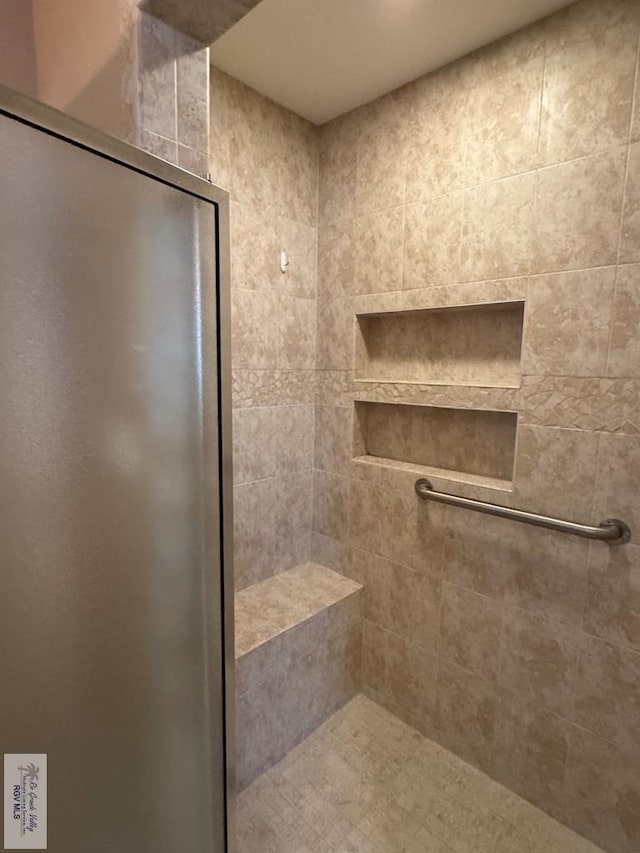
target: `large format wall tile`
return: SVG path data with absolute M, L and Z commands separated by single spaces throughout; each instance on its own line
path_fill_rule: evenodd
M 586 157 L 540 170 L 537 174 L 535 207 L 532 230 L 532 260 L 531 271 L 535 273 L 567 269 L 580 269 L 614 264 L 617 259 L 622 192 L 627 151 L 622 147 L 606 153 Z
M 278 470 L 276 455 L 276 408 L 244 408 L 233 411 L 233 447 L 234 483 L 252 482 L 274 476 Z
M 502 607 L 498 600 L 446 583 L 443 585 L 438 652 L 441 656 L 491 681 L 497 681 L 502 623 Z
M 355 222 L 356 258 L 355 293 L 366 293 L 399 290 L 402 286 L 402 267 L 404 212 L 402 205 L 369 215 L 358 217 Z
M 152 132 L 142 129 L 139 134 L 139 146 L 153 155 L 174 164 L 177 158 L 177 143 L 173 140 L 167 139 Z
M 442 553 L 444 537 L 444 506 L 423 506 L 408 489 L 402 491 L 389 485 L 371 483 L 352 479 L 349 512 L 349 538 L 352 545 L 392 559 L 419 572 L 435 575 L 442 575 Z
M 176 30 L 157 19 L 145 14 L 140 34 L 141 96 L 141 124 L 144 129 L 167 139 L 175 140 L 177 136 L 176 93 Z
M 469 94 L 469 105 L 467 118 L 468 140 L 466 155 L 465 182 L 468 187 L 530 170 L 535 165 L 537 153 L 544 62 L 542 56 L 534 60 L 510 69 L 503 74 L 487 73 L 481 76 L 479 83 Z
M 202 61 L 201 45 L 181 34 L 177 37 L 179 42 L 176 64 L 176 80 L 177 138 L 182 145 L 199 152 L 207 151 L 209 142 L 208 115 L 209 75 L 209 63 Z
M 318 163 L 318 142 L 316 129 L 305 120 L 283 108 L 279 108 L 279 134 L 277 146 L 271 157 L 276 164 L 277 183 L 278 190 L 276 199 L 279 215 L 313 227 L 317 227 L 318 190 L 319 186 Z
M 320 533 L 312 529 L 311 534 L 311 560 L 342 574 L 346 574 L 346 566 L 348 561 L 347 550 L 345 543 L 341 541 Z
M 363 665 L 362 670 L 363 688 L 384 694 L 385 689 L 385 641 L 386 633 L 383 628 L 365 618 L 363 626 Z
M 315 406 L 315 438 L 314 467 L 318 470 L 345 475 L 348 473 L 352 455 L 352 409 L 335 406 Z
M 277 228 L 278 250 L 271 255 L 273 266 L 278 268 L 277 273 L 276 285 L 285 295 L 312 300 L 316 298 L 317 274 L 318 235 L 317 228 L 284 216 L 279 218 Z M 279 249 L 285 250 L 289 261 L 288 271 L 284 275 L 279 268 Z
M 581 623 L 583 603 L 586 585 L 588 544 L 584 541 L 564 534 L 524 525 L 512 525 L 508 540 L 513 570 L 508 579 L 505 597 L 507 603 L 560 623 L 578 628 Z
M 440 622 L 441 582 L 436 576 L 415 571 L 366 551 L 354 548 L 350 550 L 347 570 L 349 576 L 364 586 L 365 617 L 416 646 L 431 652 L 436 652 Z
M 405 199 L 406 105 L 401 91 L 392 93 L 387 97 L 361 108 L 358 112 L 357 176 L 356 185 L 356 207 L 359 214 L 366 214 L 403 204 Z
M 579 3 L 572 4 L 558 13 L 540 22 L 548 48 L 553 49 L 576 43 L 588 43 L 602 38 L 611 27 L 623 33 L 630 29 L 637 32 L 640 27 L 640 11 L 635 0 L 610 0 L 606 3 L 599 0 L 583 0 Z
M 315 363 L 318 370 L 348 370 L 352 367 L 354 322 L 351 298 L 342 298 L 333 299 L 319 299 L 317 305 L 317 346 Z
M 612 549 L 607 546 L 593 543 L 589 557 L 589 574 L 584 613 L 584 627 L 587 632 L 608 642 L 630 647 L 640 651 L 640 548 L 636 545 L 629 545 L 624 548 Z
M 282 406 L 274 408 L 273 413 L 274 449 L 276 474 L 289 474 L 304 471 L 310 471 L 313 466 L 313 442 L 314 416 L 313 405 L 303 406 Z M 255 441 L 255 446 L 259 448 L 264 438 L 258 434 Z
M 209 163 L 207 154 L 203 152 L 178 143 L 177 148 L 178 165 L 184 169 L 202 177 L 209 177 Z
M 251 205 L 232 201 L 230 213 L 231 237 L 231 284 L 233 288 L 270 291 L 274 290 L 279 283 L 278 254 L 279 242 L 272 211 L 255 210 Z
M 461 280 L 488 279 L 527 274 L 530 266 L 531 217 L 534 195 L 534 174 L 523 174 L 465 191 L 461 254 Z
M 384 657 L 384 694 L 390 705 L 401 718 L 415 725 L 417 721 L 421 721 L 423 730 L 429 730 L 434 710 L 434 688 L 436 661 L 433 655 L 392 633 L 385 632 Z
M 503 691 L 499 697 L 494 737 L 492 774 L 503 784 L 542 808 L 555 813 L 564 797 L 564 783 L 570 742 L 571 726 L 567 721 L 550 712 L 540 708 L 528 698 Z
M 584 727 L 622 746 L 632 749 L 637 748 L 640 732 L 640 652 L 608 644 L 592 637 L 584 637 L 581 643 L 575 695 L 575 721 Z
M 640 757 L 637 749 L 621 748 L 613 743 L 583 728 L 574 727 L 570 730 L 569 749 L 565 774 L 565 799 L 562 803 L 562 818 L 579 832 L 614 853 L 634 853 L 638 848 L 638 838 L 640 834 L 640 799 L 637 794 L 638 762 Z
M 571 716 L 574 702 L 574 687 L 579 636 L 578 632 L 563 625 L 549 621 L 520 610 L 507 608 L 500 675 L 500 685 L 508 692 L 516 695 L 525 702 L 537 705 L 566 717 Z
M 274 544 L 274 567 L 277 572 L 285 571 L 310 559 L 313 494 L 313 476 L 310 470 L 277 477 L 276 484 L 275 527 Z
M 276 367 L 287 369 L 311 369 L 315 366 L 316 336 L 316 300 L 281 295 L 275 299 L 276 349 Z
M 465 150 L 466 94 L 454 85 L 449 69 L 445 69 L 416 83 L 413 116 L 408 126 L 408 138 L 406 174 L 406 203 L 418 202 L 451 192 L 463 186 Z
M 318 471 L 314 474 L 313 501 L 313 529 L 325 535 L 338 540 L 345 538 L 349 519 L 349 480 L 345 477 Z
M 489 768 L 490 764 L 498 704 L 498 698 L 494 688 L 489 682 L 469 672 L 454 664 L 441 659 L 438 665 L 437 688 L 437 707 L 436 714 L 438 738 L 442 744 L 469 762 L 485 770 Z
M 630 146 L 627 179 L 625 191 L 622 234 L 620 249 L 620 263 L 636 262 L 640 260 L 640 141 Z
M 598 454 L 599 440 L 598 434 L 593 432 L 520 425 L 518 432 L 518 439 L 515 476 L 517 503 L 530 511 L 578 520 L 589 520 L 592 512 Z M 550 487 L 550 479 L 561 485 L 561 489 Z
M 597 480 L 595 508 L 599 518 L 619 517 L 628 523 L 637 536 L 640 532 L 640 502 L 639 498 L 640 480 L 638 476 L 640 469 L 640 438 L 633 436 L 602 434 Z
M 628 138 L 635 76 L 638 31 L 636 27 L 610 28 L 591 40 L 573 42 L 550 50 L 545 65 L 542 118 L 540 130 L 540 158 L 542 163 L 562 162 L 599 151 L 605 151 L 626 143 Z
M 241 589 L 256 583 L 273 574 L 275 563 L 275 511 L 277 496 L 277 482 L 274 478 L 258 482 L 239 485 L 234 487 L 234 573 L 236 589 Z
M 522 356 L 522 372 L 530 374 L 548 374 L 578 376 L 603 376 L 606 372 L 612 302 L 614 289 L 615 267 L 602 269 L 530 277 L 526 308 L 526 328 Z
M 257 93 L 212 66 L 211 71 L 210 104 L 211 126 L 211 168 L 213 181 L 221 182 L 220 173 L 225 182 L 223 186 L 230 191 L 231 199 L 249 204 L 258 209 L 275 206 L 280 198 L 278 165 L 282 139 L 280 134 L 282 114 L 281 109 L 269 104 Z
M 353 292 L 355 267 L 354 220 L 346 222 L 323 222 L 323 227 L 318 235 L 318 289 L 324 298 L 335 298 L 351 296 Z
M 278 316 L 275 296 L 269 292 L 232 289 L 231 302 L 231 320 L 232 350 L 235 366 L 249 368 L 264 368 L 275 367 L 278 359 L 278 348 L 280 337 L 277 322 Z
M 321 127 L 319 135 L 320 140 L 319 164 L 320 168 L 318 208 L 319 217 L 324 224 L 337 220 L 351 219 L 355 213 L 358 126 L 351 113 Z
M 444 549 L 442 564 L 443 578 L 463 588 L 487 595 L 498 597 L 503 596 L 514 570 L 514 562 L 509 546 L 513 533 L 512 523 L 506 520 L 472 513 L 468 514 L 459 509 L 451 507 L 446 510 Z
M 637 332 L 640 325 L 640 265 L 621 266 L 617 273 L 615 293 L 612 310 L 612 322 L 607 375 L 614 377 L 635 377 L 640 375 L 640 337 Z M 640 244 L 640 233 L 637 240 Z
M 436 651 L 440 619 L 441 593 L 441 582 L 436 576 L 391 563 L 386 578 L 386 584 L 389 606 L 388 629 L 404 638 L 413 645 L 431 652 Z M 385 583 L 383 582 L 381 595 L 385 597 Z
M 392 547 L 390 537 L 392 526 L 393 501 L 389 491 L 375 487 L 367 483 L 352 479 L 350 493 L 349 532 L 349 540 L 352 546 L 366 550 L 379 555 L 387 555 Z
M 427 203 L 407 206 L 405 217 L 404 246 L 404 288 L 420 288 L 451 283 L 458 280 L 460 239 L 463 197 L 460 193 L 433 199 Z

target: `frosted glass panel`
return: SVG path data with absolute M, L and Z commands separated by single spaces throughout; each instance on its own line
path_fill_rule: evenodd
M 207 662 L 203 616 L 204 571 L 218 573 L 217 512 L 205 514 L 203 472 L 217 465 L 215 447 L 205 457 L 202 406 L 215 421 L 215 400 L 203 399 L 203 365 L 215 374 L 215 341 L 201 342 L 201 315 L 215 315 L 215 306 L 202 303 L 201 281 L 214 267 L 216 206 L 4 116 L 0 120 L 0 432 L 0 539 L 2 547 L 0 610 L 0 741 L 3 752 L 49 753 L 49 850 L 55 853 L 203 853 L 212 849 L 211 818 L 222 792 L 222 767 L 210 768 L 211 739 L 220 745 L 223 733 L 211 728 L 208 709 L 209 689 L 222 701 L 221 684 L 207 684 L 206 668 L 216 669 L 220 649 L 212 649 L 213 662 Z

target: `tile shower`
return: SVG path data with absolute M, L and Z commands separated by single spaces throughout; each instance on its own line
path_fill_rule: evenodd
M 67 102 L 49 80 L 37 97 L 211 179 L 231 192 L 232 239 L 235 573 L 237 596 L 238 831 L 240 852 L 501 853 L 638 853 L 640 840 L 640 550 L 635 541 L 619 549 L 417 500 L 415 478 L 426 475 L 439 490 L 586 522 L 619 515 L 640 535 L 640 158 L 639 3 L 634 0 L 585 0 L 317 129 L 208 64 L 208 50 L 124 0 L 109 10 L 122 26 L 115 99 L 123 113 L 116 125 L 99 97 Z M 56 38 L 71 37 L 78 4 L 58 4 Z M 87 4 L 81 28 L 86 36 L 92 18 Z M 279 269 L 282 249 L 291 261 L 285 274 Z
M 241 670 L 240 703 L 252 688 L 251 715 L 240 714 L 239 750 L 262 756 L 253 768 L 244 764 L 240 814 L 241 849 L 342 850 L 539 850 L 535 843 L 481 834 L 455 843 L 444 834 L 421 845 L 414 805 L 381 795 L 366 813 L 336 811 L 315 792 L 343 831 L 337 839 L 316 812 L 302 809 L 303 788 L 322 776 L 316 739 L 331 751 L 330 732 L 355 716 L 360 733 L 384 720 L 423 742 L 486 786 L 543 821 L 551 816 L 610 853 L 630 853 L 640 848 L 640 622 L 638 618 L 640 551 L 635 543 L 620 549 L 416 500 L 415 477 L 427 475 L 440 490 L 588 522 L 619 515 L 638 529 L 640 357 L 640 98 L 637 81 L 640 5 L 626 0 L 583 1 L 321 127 L 313 127 L 213 68 L 211 72 L 211 174 L 232 196 L 232 248 L 236 583 L 240 599 L 239 632 L 248 630 L 247 599 L 268 602 L 264 637 L 247 641 L 262 664 Z M 362 630 L 361 651 L 349 650 L 348 679 L 312 713 L 313 724 L 282 740 L 268 714 L 275 690 L 308 708 L 319 680 L 295 681 L 295 631 L 329 607 L 315 587 L 321 576 L 326 589 L 340 590 L 340 577 L 353 581 L 350 632 Z M 399 815 L 416 830 L 411 842 L 399 830 L 379 846 L 371 814 Z M 351 786 L 371 782 L 365 745 L 351 768 Z M 597 849 L 562 834 L 544 850 Z M 291 572 L 310 577 L 304 606 L 291 590 Z M 292 261 L 285 275 L 278 266 L 282 248 Z M 281 651 L 266 663 L 274 637 Z

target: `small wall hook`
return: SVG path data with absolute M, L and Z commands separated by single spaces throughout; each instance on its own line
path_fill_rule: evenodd
M 280 268 L 282 273 L 285 274 L 289 266 L 290 262 L 287 255 L 285 251 L 282 251 L 280 255 Z

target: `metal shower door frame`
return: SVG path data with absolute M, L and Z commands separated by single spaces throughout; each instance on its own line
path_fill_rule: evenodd
M 101 132 L 76 120 L 69 116 L 0 84 L 0 114 L 215 206 L 216 210 L 215 259 L 215 275 L 202 280 L 201 287 L 209 304 L 216 305 L 217 419 L 205 414 L 203 428 L 205 454 L 211 459 L 211 449 L 217 447 L 219 478 L 215 483 L 205 476 L 205 502 L 211 498 L 219 507 L 220 574 L 210 573 L 207 579 L 212 595 L 205 604 L 207 649 L 211 651 L 221 644 L 221 673 L 213 663 L 213 656 L 209 654 L 210 668 L 205 675 L 209 689 L 209 712 L 212 729 L 223 731 L 223 755 L 219 755 L 217 749 L 211 749 L 211 766 L 222 760 L 226 788 L 223 793 L 225 852 L 230 853 L 235 849 L 234 831 L 235 767 L 234 738 L 235 728 L 233 556 L 231 396 L 230 272 L 229 193 L 211 183 L 129 144 Z M 224 701 L 221 706 L 213 688 L 217 678 L 221 681 Z

